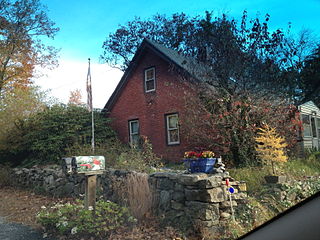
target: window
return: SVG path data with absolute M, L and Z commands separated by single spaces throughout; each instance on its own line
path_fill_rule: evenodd
M 312 117 L 311 118 L 311 123 L 312 131 L 312 135 L 315 139 L 317 137 L 316 122 L 316 118 Z
M 318 135 L 319 140 L 320 138 L 320 118 L 317 118 L 317 123 Z M 319 148 L 320 146 L 320 140 L 319 142 Z
M 145 92 L 148 92 L 155 91 L 155 69 L 153 66 L 152 68 L 146 69 L 144 73 L 144 78 Z
M 171 115 L 166 115 L 166 122 L 167 140 L 167 144 L 170 145 L 180 144 L 179 131 L 179 126 L 178 122 L 179 122 L 178 118 L 178 114 L 169 114 Z
M 139 142 L 139 120 L 130 120 L 129 123 L 129 137 L 130 145 L 133 146 L 138 146 Z
M 305 137 L 308 136 L 310 137 L 311 135 L 311 130 L 310 119 L 309 115 L 302 114 L 302 120 L 304 135 Z

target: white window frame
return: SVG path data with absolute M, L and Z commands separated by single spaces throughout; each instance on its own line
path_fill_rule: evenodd
M 166 126 L 167 140 L 167 144 L 170 145 L 176 145 L 180 144 L 180 137 L 179 124 L 177 124 L 177 127 L 171 128 L 170 129 L 169 122 L 169 118 L 172 117 L 177 117 L 179 123 L 179 117 L 178 113 L 173 113 L 175 114 L 167 114 L 165 120 L 166 118 Z M 171 131 L 175 131 L 177 130 L 178 132 L 178 141 L 171 141 L 170 137 L 170 133 Z
M 144 72 L 144 82 L 145 92 L 152 92 L 156 90 L 156 86 L 155 71 L 155 67 L 150 67 L 152 68 L 145 69 Z M 147 82 L 150 82 L 148 81 L 153 81 L 154 83 L 154 88 L 152 89 L 147 89 Z M 152 78 L 148 79 L 147 78 L 147 74 L 149 71 L 153 71 L 153 75 Z
M 310 115 L 302 113 L 301 116 L 302 124 L 304 129 L 303 130 L 303 137 L 312 137 L 312 133 L 311 122 Z M 307 126 L 309 129 L 310 134 L 309 135 L 305 135 L 305 128 L 307 124 L 308 126 Z M 308 124 L 304 123 L 303 120 L 303 115 L 307 117 L 308 117 L 308 122 L 309 122 Z
M 139 128 L 140 130 L 139 120 L 137 119 L 133 120 L 130 120 L 128 121 L 129 125 L 129 142 L 131 146 L 136 146 L 137 143 L 134 143 L 133 140 L 133 136 L 139 136 Z M 132 125 L 133 123 L 137 123 L 138 125 L 137 132 L 133 132 Z

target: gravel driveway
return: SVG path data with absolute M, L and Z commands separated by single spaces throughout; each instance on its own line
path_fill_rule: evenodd
M 0 239 L 3 240 L 42 240 L 44 239 L 41 233 L 31 228 L 31 227 L 20 224 L 7 222 L 4 217 L 0 217 Z M 53 239 L 45 238 L 47 240 L 55 240 Z

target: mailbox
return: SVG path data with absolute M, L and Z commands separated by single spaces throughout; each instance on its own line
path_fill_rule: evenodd
M 62 158 L 62 168 L 65 173 L 73 174 L 78 173 L 91 173 L 100 172 L 104 170 L 105 170 L 105 160 L 104 156 L 72 156 L 74 157 L 70 157 Z

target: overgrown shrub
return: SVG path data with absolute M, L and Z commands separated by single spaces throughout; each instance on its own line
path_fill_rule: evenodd
M 81 106 L 59 104 L 48 107 L 26 119 L 18 121 L 15 128 L 11 130 L 5 141 L 5 146 L 0 151 L 3 160 L 15 165 L 22 164 L 28 166 L 38 164 L 54 163 L 60 161 L 61 157 L 66 155 L 67 149 L 75 145 L 81 145 L 90 143 L 91 139 L 91 115 L 85 107 Z M 108 139 L 115 138 L 115 134 L 109 124 L 109 120 L 101 112 L 95 112 L 95 140 L 97 144 L 101 144 Z
M 69 203 L 65 204 L 57 204 L 49 208 L 44 207 L 37 215 L 37 221 L 49 232 L 54 234 L 66 236 L 75 239 L 79 239 L 88 236 L 95 236 L 95 239 L 105 239 L 113 232 L 125 226 L 130 226 L 136 221 L 129 213 L 128 209 L 109 201 L 103 201 L 101 200 L 96 203 L 96 209 L 94 213 L 92 210 L 86 210 L 82 202 L 78 201 L 72 204 Z
M 257 166 L 260 164 L 255 147 L 255 138 L 259 127 L 266 123 L 270 126 L 274 127 L 280 135 L 284 137 L 289 149 L 295 147 L 297 130 L 302 126 L 297 108 L 280 99 L 270 99 L 244 93 L 240 93 L 232 97 L 219 92 L 212 90 L 206 89 L 199 93 L 200 97 L 199 99 L 191 95 L 186 98 L 186 113 L 181 120 L 181 130 L 190 144 L 190 148 L 199 147 L 212 150 L 219 155 L 223 156 L 229 166 L 243 167 L 244 166 Z
M 152 167 L 153 168 L 161 167 L 162 165 L 161 159 L 155 154 L 153 152 L 152 145 L 148 139 L 144 136 L 142 136 L 142 140 L 140 148 L 130 148 L 129 147 L 127 151 L 121 153 L 115 163 L 115 167 L 118 168 L 123 169 L 134 170 L 142 172 L 148 172 L 152 171 Z

